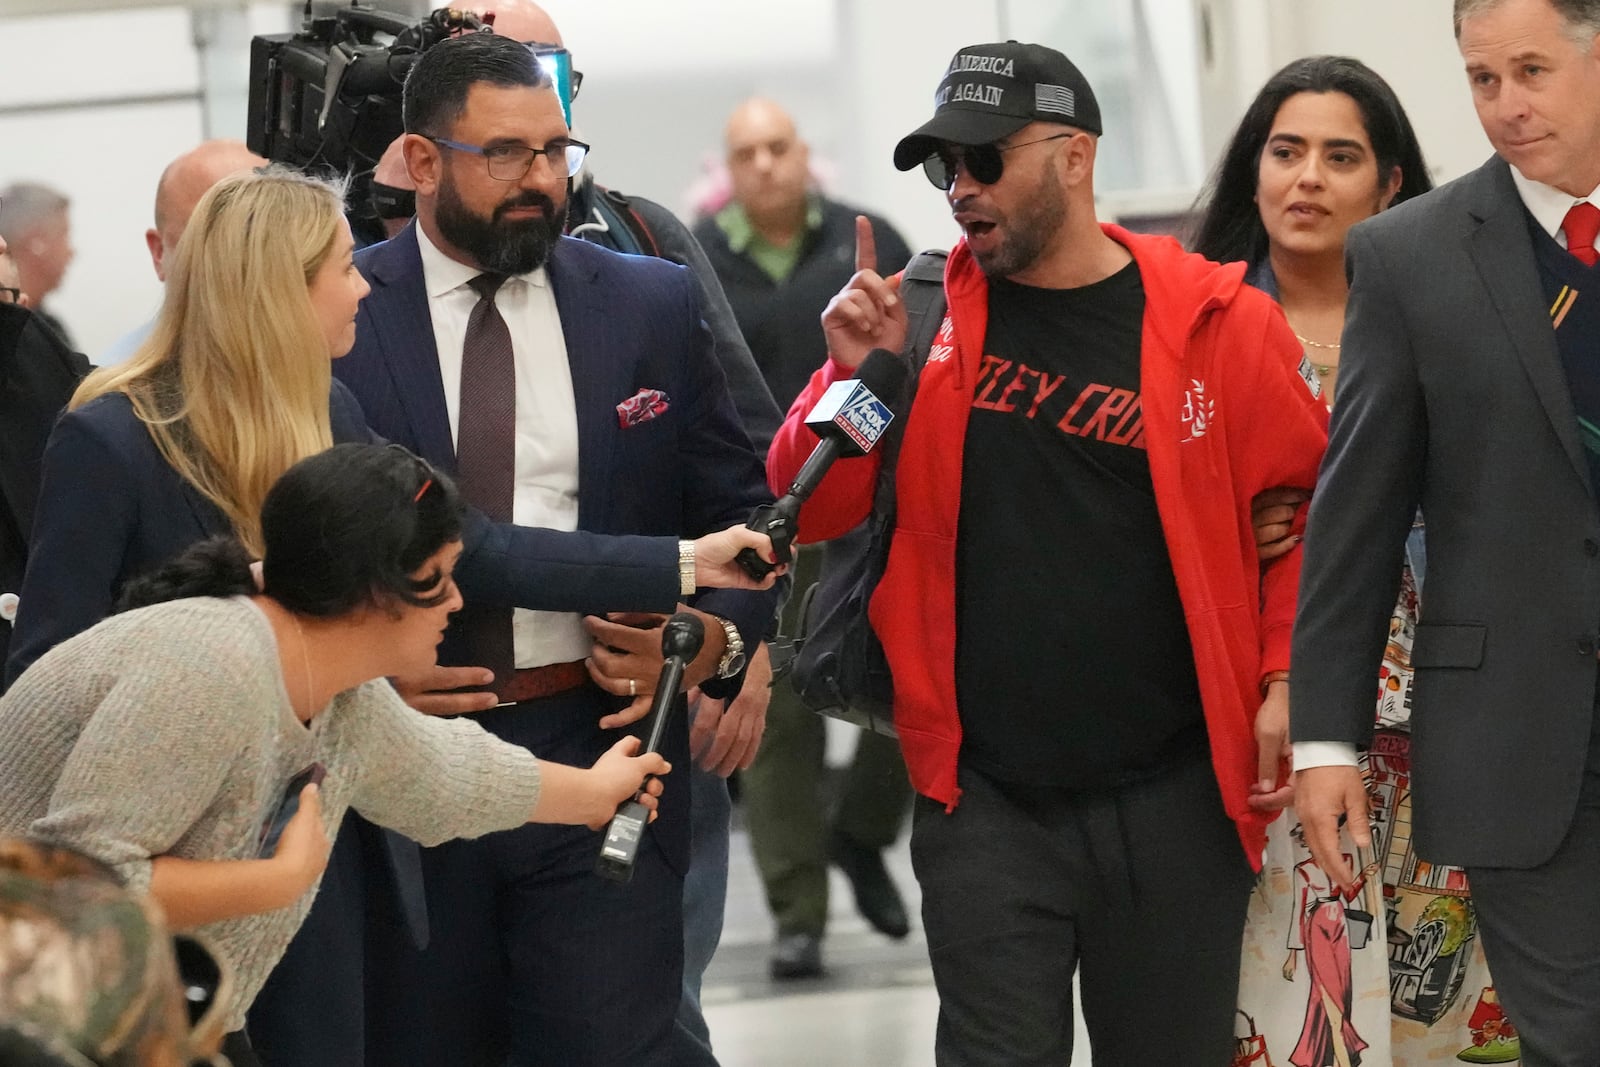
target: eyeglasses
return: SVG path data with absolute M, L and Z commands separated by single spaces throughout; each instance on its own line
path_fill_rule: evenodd
M 1026 146 L 1077 136 L 1073 131 L 1002 147 L 995 143 L 967 146 L 948 146 L 939 148 L 923 162 L 923 170 L 929 181 L 939 190 L 949 192 L 956 180 L 958 163 L 977 183 L 991 185 L 999 181 L 1003 172 L 1003 154 Z
M 430 136 L 426 138 L 439 146 L 480 156 L 485 159 L 491 177 L 503 181 L 519 181 L 531 170 L 535 157 L 546 156 L 551 166 L 568 178 L 577 175 L 590 148 L 588 144 L 574 140 L 554 141 L 541 148 L 512 144 L 483 147 Z
M 16 304 L 20 303 L 21 295 L 21 289 L 14 287 L 0 286 L 0 304 Z

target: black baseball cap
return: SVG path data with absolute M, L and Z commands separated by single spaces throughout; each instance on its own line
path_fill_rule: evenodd
M 935 96 L 935 117 L 899 141 L 894 152 L 895 167 L 905 172 L 923 163 L 942 141 L 965 145 L 987 144 L 1007 136 L 1035 121 L 1070 125 L 1098 135 L 1102 132 L 1100 112 L 1091 87 L 1077 67 L 1060 52 L 1046 46 L 1010 41 L 964 47 L 955 54 Z

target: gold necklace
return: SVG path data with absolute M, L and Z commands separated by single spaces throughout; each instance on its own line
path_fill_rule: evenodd
M 1338 351 L 1341 347 L 1341 343 L 1323 343 L 1312 340 L 1301 335 L 1296 332 L 1294 335 L 1303 345 L 1319 349 Z
M 302 625 L 296 614 L 290 610 L 289 615 L 295 626 L 301 647 L 303 668 L 305 676 L 306 702 L 308 718 L 314 714 L 316 710 L 313 705 L 315 689 L 307 642 L 304 634 Z
M 1294 332 L 1294 335 L 1305 347 L 1331 351 L 1338 351 L 1342 346 L 1338 343 L 1327 344 L 1315 341 Z M 1319 378 L 1326 378 L 1336 372 L 1338 363 L 1319 363 L 1311 360 L 1311 365 Z

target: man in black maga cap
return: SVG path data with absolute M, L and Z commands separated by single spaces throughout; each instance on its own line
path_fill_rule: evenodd
M 1264 565 L 1256 559 L 1250 501 L 1269 486 L 1311 486 L 1325 442 L 1325 414 L 1300 366 L 1302 350 L 1270 298 L 1242 284 L 1242 271 L 1187 254 L 1172 238 L 1141 236 L 1095 220 L 1092 176 L 1103 122 L 1090 84 L 1057 50 L 1009 42 L 962 48 L 937 89 L 934 118 L 898 143 L 893 158 L 902 171 L 919 165 L 946 197 L 963 232 L 944 274 L 949 311 L 922 370 L 897 459 L 897 528 L 871 614 L 894 674 L 896 723 L 917 799 L 911 845 L 940 1005 L 936 1053 L 939 1065 L 1060 1065 L 1071 1059 L 1073 977 L 1078 968 L 1096 1065 L 1229 1064 L 1242 927 L 1267 823 L 1283 803 L 1289 633 L 1300 559 L 1298 550 Z M 857 273 L 823 314 L 830 352 L 775 440 L 768 468 L 773 484 L 787 484 L 815 443 L 801 420 L 829 384 L 850 376 L 872 349 L 902 350 L 908 323 L 897 280 L 876 273 L 869 231 L 858 230 Z M 807 539 L 834 537 L 868 514 L 881 453 L 837 462 L 799 516 Z

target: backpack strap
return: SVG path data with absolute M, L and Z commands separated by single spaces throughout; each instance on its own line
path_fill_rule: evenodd
M 914 256 L 903 273 L 899 292 L 906 306 L 908 321 L 906 344 L 903 353 L 910 370 L 901 396 L 891 406 L 900 414 L 881 444 L 882 458 L 875 492 L 872 521 L 890 530 L 894 521 L 895 477 L 899 448 L 922 370 L 944 319 L 947 303 L 944 288 L 944 269 L 949 254 L 943 249 L 929 249 Z
M 663 258 L 659 244 L 647 224 L 626 195 L 614 189 L 597 186 L 594 205 L 615 234 L 619 228 L 627 233 L 623 241 L 631 241 L 634 247 L 619 250 Z
M 947 254 L 941 249 L 915 255 L 902 274 L 899 291 L 907 312 L 907 336 L 902 355 L 909 365 L 907 380 L 899 397 L 882 397 L 897 414 L 876 447 L 881 456 L 871 511 L 862 525 L 822 546 L 825 554 L 820 581 L 804 592 L 796 635 L 789 639 L 783 666 L 806 707 L 893 736 L 891 713 L 893 686 L 885 655 L 867 616 L 867 607 L 885 568 L 895 524 L 895 482 L 898 453 L 917 380 L 944 319 L 946 307 L 943 279 Z M 780 656 L 774 653 L 775 677 Z
M 926 361 L 933 341 L 943 321 L 946 305 L 943 283 L 948 252 L 942 249 L 931 249 L 918 253 L 908 264 L 903 274 L 900 292 L 907 306 L 908 328 L 905 353 L 913 371 L 913 383 Z
M 658 258 L 672 258 L 665 253 L 642 213 L 629 200 L 625 219 L 636 237 L 649 254 Z

